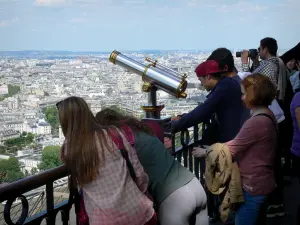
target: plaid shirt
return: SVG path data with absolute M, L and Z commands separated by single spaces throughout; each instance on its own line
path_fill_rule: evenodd
M 126 162 L 116 145 L 111 141 L 108 142 L 114 150 L 100 149 L 100 144 L 97 138 L 97 145 L 99 148 L 99 153 L 103 154 L 105 159 L 104 165 L 99 168 L 99 174 L 97 178 L 88 184 L 83 186 L 83 190 L 84 202 L 90 225 L 142 225 L 151 219 L 154 214 L 153 204 L 145 194 L 143 194 L 147 189 L 149 179 L 138 159 L 136 152 L 124 138 L 123 134 L 120 134 L 123 140 L 125 148 L 128 150 L 128 156 L 136 174 L 136 182 L 133 181 L 128 170 Z
M 253 73 L 259 73 L 268 77 L 275 86 L 277 90 L 278 79 L 279 69 L 279 62 L 277 58 L 278 57 L 272 57 L 267 60 L 262 60 L 259 65 L 253 65 L 254 69 Z M 242 64 L 242 68 L 244 72 L 249 72 L 250 70 L 249 65 L 247 64 Z

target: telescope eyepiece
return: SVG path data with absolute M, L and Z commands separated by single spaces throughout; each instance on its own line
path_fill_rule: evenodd
M 109 61 L 113 63 L 114 65 L 116 62 L 116 60 L 117 56 L 121 53 L 115 50 L 111 53 L 111 54 L 109 58 Z

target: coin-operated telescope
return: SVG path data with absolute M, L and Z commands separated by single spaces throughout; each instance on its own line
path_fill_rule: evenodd
M 148 105 L 142 106 L 142 108 L 146 114 L 146 118 L 153 118 L 160 119 L 160 111 L 163 109 L 164 105 L 157 105 L 157 99 L 156 94 L 157 90 L 162 90 L 177 98 L 187 98 L 185 91 L 187 87 L 186 74 L 181 74 L 165 66 L 158 63 L 157 60 L 152 60 L 148 57 L 144 60 L 149 64 L 145 65 L 126 56 L 117 51 L 113 51 L 109 57 L 109 61 L 126 69 L 141 76 L 143 81 L 142 91 L 148 93 Z

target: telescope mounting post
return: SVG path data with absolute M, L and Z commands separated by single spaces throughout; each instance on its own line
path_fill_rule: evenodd
M 150 86 L 147 92 L 148 92 L 148 104 L 140 107 L 144 110 L 145 114 L 146 119 L 147 118 L 160 119 L 160 113 L 161 111 L 164 107 L 164 105 L 157 105 L 157 88 L 154 86 Z

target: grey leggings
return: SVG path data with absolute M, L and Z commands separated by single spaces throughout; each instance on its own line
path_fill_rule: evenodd
M 158 212 L 158 219 L 161 225 L 189 225 L 189 220 L 191 216 L 197 207 L 203 208 L 196 216 L 196 221 L 195 225 L 209 225 L 206 203 L 207 205 L 207 199 L 206 194 L 202 186 L 197 178 L 193 178 L 190 182 L 175 191 L 171 194 L 160 204 Z

